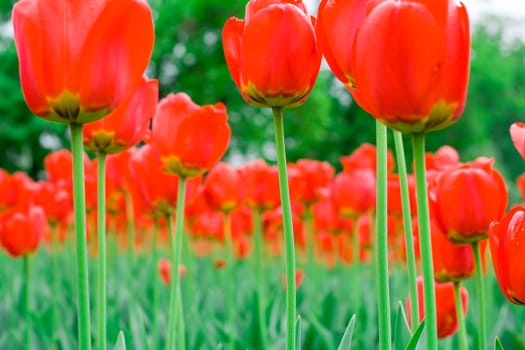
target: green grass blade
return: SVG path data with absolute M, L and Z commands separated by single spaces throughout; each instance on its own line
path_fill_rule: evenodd
M 406 347 L 405 350 L 415 350 L 418 344 L 420 337 L 425 326 L 425 320 L 423 320 L 418 326 L 409 342 Z
M 338 350 L 351 350 L 352 338 L 356 320 L 356 314 L 353 314 L 346 328 L 340 343 L 338 347 Z
M 114 348 L 114 350 L 126 350 L 126 346 L 125 339 L 123 331 L 120 331 L 115 345 Z

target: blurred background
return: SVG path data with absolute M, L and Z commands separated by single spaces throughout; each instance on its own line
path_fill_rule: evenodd
M 262 158 L 275 163 L 273 124 L 270 110 L 251 107 L 243 101 L 230 76 L 224 60 L 221 41 L 222 26 L 229 16 L 244 17 L 245 0 L 193 0 L 189 1 L 151 0 L 156 29 L 156 43 L 148 73 L 149 77 L 159 79 L 161 98 L 170 92 L 186 91 L 197 104 L 224 102 L 227 106 L 233 134 L 226 160 L 236 165 L 255 158 Z M 466 110 L 460 120 L 450 128 L 429 134 L 427 138 L 428 151 L 433 151 L 445 144 L 456 147 L 460 152 L 462 161 L 468 161 L 480 156 L 496 157 L 496 167 L 503 173 L 512 189 L 516 177 L 525 170 L 525 163 L 514 149 L 509 136 L 509 126 L 516 121 L 525 121 L 525 7 L 520 0 L 502 2 L 494 1 L 468 0 L 464 2 L 472 18 L 472 60 L 469 93 Z M 304 158 L 326 160 L 340 170 L 339 157 L 348 154 L 363 142 L 375 142 L 374 119 L 354 104 L 349 94 L 324 65 L 311 95 L 303 106 L 285 111 L 285 121 L 289 162 Z M 48 122 L 32 115 L 25 104 L 19 84 L 17 58 L 12 36 L 10 13 L 14 0 L 0 0 L 0 167 L 10 172 L 21 170 L 38 179 L 43 176 L 43 157 L 52 150 L 69 147 L 68 132 L 64 125 Z M 310 1 L 308 5 L 314 15 L 319 1 Z

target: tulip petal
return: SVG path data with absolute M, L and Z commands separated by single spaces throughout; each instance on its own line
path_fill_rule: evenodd
M 525 159 L 525 123 L 519 122 L 515 122 L 517 123 L 512 124 L 510 128 L 510 135 L 514 146 L 523 159 Z

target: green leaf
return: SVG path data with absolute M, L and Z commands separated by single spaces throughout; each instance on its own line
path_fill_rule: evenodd
M 356 314 L 353 314 L 346 328 L 342 338 L 338 347 L 338 350 L 350 350 L 351 348 L 352 338 L 356 320 Z
M 114 350 L 126 350 L 126 346 L 124 334 L 122 330 L 121 330 L 118 335 L 117 341 L 114 347 Z
M 411 331 L 408 323 L 403 303 L 400 301 L 398 301 L 398 306 L 396 315 L 394 323 L 393 334 L 393 344 L 395 349 L 402 349 L 408 342 L 411 335 Z
M 332 335 L 329 329 L 322 325 L 319 320 L 315 317 L 316 316 L 312 314 L 310 315 L 309 316 L 309 320 L 311 324 L 315 331 L 320 336 L 323 343 L 325 344 L 326 348 L 330 349 L 333 348 L 334 344 L 334 340 Z
M 296 350 L 301 350 L 301 319 L 300 315 L 298 315 L 296 321 L 295 327 L 296 339 Z
M 421 335 L 424 328 L 425 320 L 423 320 L 418 326 L 409 342 L 406 347 L 405 350 L 415 350 L 417 346 Z
M 503 346 L 498 336 L 497 338 L 496 336 L 494 346 L 494 350 L 504 350 Z
M 132 308 L 132 311 L 130 317 L 132 336 L 134 348 L 139 349 L 144 349 L 144 350 L 148 349 L 147 336 L 144 324 L 144 318 L 142 310 L 137 306 Z

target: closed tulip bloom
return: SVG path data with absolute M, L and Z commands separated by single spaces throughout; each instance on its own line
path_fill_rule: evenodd
M 438 338 L 441 339 L 448 337 L 456 333 L 458 329 L 457 311 L 456 310 L 454 285 L 451 281 L 447 283 L 435 283 L 434 287 L 435 289 L 437 313 L 437 328 Z M 420 322 L 424 319 L 425 313 L 423 302 L 423 278 L 418 276 L 417 283 L 419 312 Z M 462 286 L 460 286 L 460 296 L 463 314 L 466 314 L 468 306 L 468 291 Z M 412 324 L 409 299 L 408 297 L 406 303 L 407 315 L 409 324 Z
M 0 216 L 0 243 L 12 257 L 17 257 L 26 255 L 36 251 L 44 235 L 44 231 L 47 224 L 44 210 L 39 206 L 31 205 L 25 208 L 16 208 Z
M 157 111 L 153 120 L 152 141 L 158 150 L 163 164 L 164 170 L 168 173 L 184 177 L 191 177 L 202 174 L 212 168 L 222 157 L 225 153 L 229 144 L 231 133 L 226 108 L 222 103 L 200 106 L 194 103 L 186 93 L 178 93 L 170 94 L 160 101 L 157 107 Z
M 376 163 L 377 157 L 377 153 L 376 146 L 369 143 L 363 143 L 357 148 L 349 155 L 340 157 L 340 160 L 343 167 L 343 172 L 351 172 L 357 169 L 372 169 L 375 173 L 377 167 Z M 392 153 L 389 149 L 387 152 L 387 165 L 388 173 L 390 173 L 394 170 L 395 166 L 395 160 Z
M 260 107 L 294 107 L 304 103 L 313 87 L 320 67 L 321 53 L 317 46 L 313 20 L 309 15 L 305 5 L 299 0 L 250 0 L 246 7 L 246 15 L 244 21 L 233 17 L 226 22 L 222 33 L 222 37 L 225 59 L 231 75 L 246 102 L 252 105 Z
M 116 108 L 137 86 L 149 62 L 153 46 L 154 33 L 151 9 L 145 0 L 99 1 L 45 0 L 22 0 L 15 4 L 12 14 L 15 42 L 18 54 L 21 85 L 27 104 L 33 113 L 45 119 L 65 123 L 83 123 L 97 120 Z
M 375 173 L 370 169 L 360 169 L 347 173 L 341 173 L 336 176 L 332 184 L 332 194 L 335 204 L 338 209 L 339 213 L 342 217 L 356 217 L 361 214 L 374 209 L 376 201 L 376 182 Z
M 256 208 L 262 211 L 270 210 L 276 208 L 280 201 L 278 175 L 277 168 L 269 165 L 264 161 L 259 159 L 259 160 L 250 161 L 238 169 L 240 180 L 240 190 L 243 201 L 251 208 Z
M 226 213 L 230 212 L 238 207 L 240 203 L 240 196 L 239 187 L 240 179 L 236 169 L 224 162 L 220 162 L 212 168 L 205 178 L 203 184 L 204 195 L 210 208 Z
M 14 206 L 16 199 L 16 192 L 13 186 L 13 180 L 11 176 L 8 172 L 3 169 L 0 169 L 0 213 L 5 210 L 10 208 L 10 207 Z
M 99 120 L 85 125 L 83 129 L 83 142 L 86 149 L 96 153 L 111 154 L 121 152 L 137 144 L 144 136 L 149 127 L 149 123 L 155 112 L 156 106 L 158 102 L 158 83 L 156 79 L 148 80 L 144 76 L 138 86 L 125 102 L 121 103 L 118 108 L 105 118 Z
M 453 0 L 441 1 L 406 1 L 384 0 L 369 2 L 361 0 L 322 0 L 319 7 L 317 30 L 320 46 L 333 72 L 348 88 L 362 108 L 389 127 L 404 132 L 422 132 L 441 129 L 449 125 L 459 118 L 465 106 L 470 64 L 470 43 L 469 20 L 465 7 Z
M 479 158 L 473 162 L 445 170 L 436 179 L 431 196 L 435 217 L 448 238 L 457 243 L 469 243 L 478 241 L 487 237 L 490 223 L 501 218 L 505 212 L 508 199 L 507 187 L 502 176 L 493 166 L 493 159 Z
M 300 159 L 295 163 L 295 167 L 298 171 L 301 184 L 299 186 L 298 192 L 300 192 L 299 200 L 309 205 L 319 200 L 319 190 L 329 184 L 334 177 L 335 171 L 333 167 L 328 162 L 309 159 Z M 289 186 L 293 186 L 293 182 L 291 182 Z M 296 190 L 293 187 L 292 192 Z
M 525 285 L 523 282 L 525 279 L 525 267 L 523 263 L 523 259 L 525 239 L 525 207 L 519 206 L 509 211 L 501 220 L 493 222 L 490 226 L 489 233 L 489 237 L 490 249 L 495 272 L 500 289 L 507 299 L 513 303 L 525 305 Z

